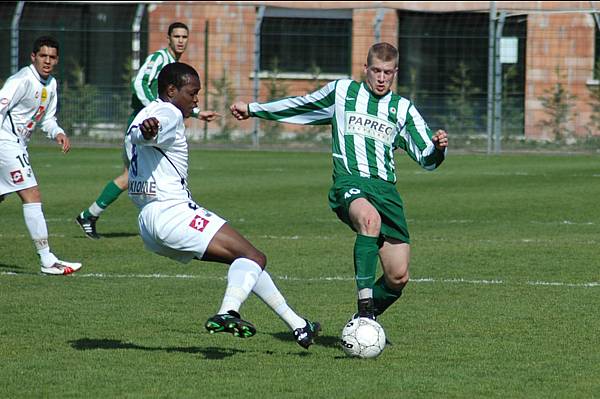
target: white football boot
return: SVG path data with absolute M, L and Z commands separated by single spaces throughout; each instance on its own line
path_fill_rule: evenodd
M 45 274 L 56 275 L 67 275 L 73 273 L 77 271 L 82 267 L 82 263 L 70 262 L 63 261 L 58 259 L 52 266 L 48 267 L 41 266 L 41 272 Z

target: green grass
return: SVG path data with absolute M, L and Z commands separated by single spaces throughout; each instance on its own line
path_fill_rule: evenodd
M 98 242 L 85 238 L 74 221 L 75 215 L 93 201 L 106 182 L 120 172 L 120 149 L 75 149 L 65 157 L 55 148 L 34 147 L 29 153 L 41 188 L 52 250 L 63 259 L 82 261 L 85 268 L 70 277 L 40 276 L 38 260 L 23 221 L 20 199 L 11 194 L 0 207 L 0 398 L 52 397 L 277 398 L 473 398 L 477 397 L 566 398 L 600 397 L 600 211 L 600 167 L 597 156 L 525 155 L 484 156 L 451 154 L 438 171 L 426 173 L 405 156 L 398 157 L 399 190 L 405 202 L 412 239 L 412 281 L 401 300 L 379 319 L 392 343 L 377 360 L 346 359 L 337 343 L 343 324 L 354 311 L 355 289 L 352 277 L 353 233 L 329 211 L 326 198 L 331 179 L 330 155 L 323 153 L 277 152 L 191 151 L 190 185 L 196 201 L 221 215 L 269 256 L 269 271 L 291 305 L 300 313 L 323 323 L 323 334 L 307 352 L 295 343 L 285 325 L 256 297 L 249 298 L 241 312 L 258 326 L 259 334 L 245 341 L 226 335 L 208 335 L 202 323 L 218 309 L 225 286 L 226 266 L 195 261 L 185 266 L 146 251 L 137 235 L 136 210 L 124 194 L 100 219 L 97 230 L 105 237 Z

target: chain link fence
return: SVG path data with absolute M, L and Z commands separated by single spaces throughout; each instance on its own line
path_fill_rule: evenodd
M 422 10 L 358 8 L 351 2 L 340 2 L 335 10 L 314 9 L 301 2 L 299 7 L 263 7 L 260 2 L 243 5 L 238 2 L 136 3 L 80 3 L 0 2 L 0 53 L 11 55 L 0 60 L 0 82 L 30 62 L 32 40 L 43 34 L 53 34 L 61 43 L 60 62 L 54 74 L 59 83 L 59 122 L 77 145 L 120 145 L 130 110 L 130 79 L 148 53 L 167 46 L 166 27 L 177 19 L 190 26 L 189 46 L 182 60 L 196 67 L 203 82 L 199 108 L 218 110 L 224 117 L 210 125 L 194 119 L 187 122 L 191 142 L 205 145 L 250 148 L 316 149 L 325 151 L 331 146 L 328 126 L 295 126 L 255 120 L 238 122 L 229 115 L 228 106 L 236 100 L 259 101 L 304 94 L 338 78 L 362 79 L 368 46 L 381 39 L 397 45 L 400 55 L 396 92 L 412 100 L 433 129 L 446 128 L 452 136 L 452 147 L 485 153 L 519 149 L 596 150 L 600 148 L 600 94 L 598 82 L 599 36 L 595 10 L 577 9 L 564 1 L 561 8 L 544 10 L 501 9 L 501 2 L 486 10 L 450 10 L 443 4 L 423 2 Z

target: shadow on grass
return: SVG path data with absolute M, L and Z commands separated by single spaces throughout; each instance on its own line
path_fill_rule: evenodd
M 332 348 L 340 348 L 340 341 L 339 337 L 323 335 L 323 336 L 320 335 L 315 338 L 314 343 L 316 345 Z M 277 333 L 271 333 L 270 335 L 277 339 L 282 341 L 286 341 L 295 342 L 292 332 L 279 332 Z
M 29 266 L 21 266 L 10 264 L 0 263 L 0 272 L 2 272 L 5 274 L 33 275 L 41 274 L 39 271 L 39 266 L 37 265 L 31 267 Z
M 164 351 L 169 353 L 174 352 L 197 354 L 201 354 L 207 359 L 213 359 L 218 360 L 233 356 L 237 353 L 243 353 L 246 351 L 235 349 L 227 349 L 215 347 L 153 347 L 143 346 L 132 343 L 111 339 L 99 339 L 84 338 L 68 342 L 75 350 L 91 350 L 98 349 L 111 350 L 128 349 L 150 351 Z
M 119 238 L 136 237 L 140 235 L 137 233 L 120 232 L 117 232 L 113 233 L 97 233 L 99 234 L 101 238 Z M 79 238 L 84 238 L 89 239 L 89 238 L 82 234 L 77 236 Z

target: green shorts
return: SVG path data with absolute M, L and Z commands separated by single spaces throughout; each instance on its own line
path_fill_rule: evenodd
M 354 230 L 355 229 L 349 217 L 349 208 L 352 201 L 358 198 L 365 198 L 376 208 L 380 215 L 381 219 L 381 227 L 380 236 L 394 238 L 402 241 L 406 243 L 410 243 L 410 239 L 406 220 L 404 214 L 404 209 L 402 200 L 394 184 L 377 179 L 365 178 L 353 176 L 340 176 L 335 179 L 328 196 L 331 209 L 337 214 L 338 218 Z

